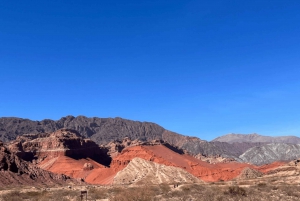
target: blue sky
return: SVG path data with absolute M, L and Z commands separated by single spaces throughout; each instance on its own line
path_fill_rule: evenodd
M 208 140 L 227 133 L 257 133 L 265 135 L 293 135 L 300 136 L 300 78 L 300 2 L 296 0 L 250 1 L 229 0 L 225 1 L 174 0 L 170 1 L 98 1 L 94 0 L 54 1 L 0 1 L 0 116 L 13 116 L 38 120 L 47 118 L 58 119 L 67 115 L 84 115 L 90 117 L 120 117 L 134 120 L 155 122 L 165 128 L 182 134 L 199 137 Z

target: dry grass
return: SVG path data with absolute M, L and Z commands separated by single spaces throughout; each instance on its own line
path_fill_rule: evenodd
M 97 200 L 106 199 L 112 201 L 172 201 L 181 201 L 185 200 L 202 201 L 235 201 L 242 200 L 249 201 L 270 200 L 274 201 L 285 200 L 287 201 L 300 200 L 300 186 L 296 184 L 293 185 L 280 181 L 280 178 L 273 178 L 269 180 L 277 181 L 272 183 L 262 179 L 258 180 L 249 180 L 229 182 L 218 182 L 206 184 L 179 184 L 179 186 L 172 184 L 149 185 L 133 186 L 129 187 L 125 186 L 92 186 L 86 187 L 88 194 L 88 200 Z M 19 188 L 9 190 L 0 190 L 2 193 L 0 200 L 7 201 L 18 201 L 22 200 L 39 201 L 65 201 L 69 200 L 74 201 L 79 201 L 80 189 L 53 189 L 49 190 L 37 189 L 28 189 L 24 192 Z

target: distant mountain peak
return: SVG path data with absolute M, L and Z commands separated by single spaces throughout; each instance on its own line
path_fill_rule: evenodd
M 300 138 L 295 136 L 278 136 L 274 137 L 270 136 L 266 136 L 260 135 L 256 133 L 250 134 L 236 134 L 233 133 L 229 134 L 215 138 L 212 142 L 224 142 L 231 143 L 240 142 L 238 143 L 245 142 L 252 142 L 271 143 L 291 143 L 296 144 L 300 143 Z

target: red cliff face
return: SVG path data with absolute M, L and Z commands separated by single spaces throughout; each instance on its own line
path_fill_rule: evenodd
M 14 141 L 9 144 L 9 149 L 25 160 L 30 161 L 38 164 L 42 162 L 48 161 L 54 158 L 61 156 L 67 156 L 76 159 L 84 158 L 88 158 L 95 159 L 96 161 L 105 165 L 109 165 L 110 161 L 110 158 L 107 154 L 108 150 L 104 148 L 100 148 L 96 143 L 88 139 L 83 139 L 76 131 L 68 129 L 61 129 L 50 134 L 42 134 L 24 135 L 19 137 Z
M 79 180 L 75 180 L 65 175 L 59 174 L 55 174 L 44 170 L 28 162 L 24 161 L 17 156 L 13 153 L 12 153 L 4 146 L 2 142 L 0 144 L 0 186 L 26 185 L 36 186 L 41 185 L 46 183 L 48 185 L 66 184 L 70 182 L 79 184 L 80 182 Z

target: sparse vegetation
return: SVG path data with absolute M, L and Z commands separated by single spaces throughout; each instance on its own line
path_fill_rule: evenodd
M 291 185 L 287 183 L 283 183 L 271 184 L 262 179 L 258 180 L 249 180 L 234 182 L 219 182 L 204 184 L 197 183 L 193 184 L 180 184 L 179 186 L 172 184 L 146 185 L 134 186 L 91 186 L 85 187 L 88 192 L 88 200 L 98 201 L 96 200 L 106 199 L 110 201 L 181 201 L 185 200 L 202 201 L 236 201 L 240 200 L 244 201 L 263 200 L 267 201 L 272 200 L 276 201 L 283 200 L 292 201 L 300 199 L 300 185 Z M 14 190 L 4 189 L 0 190 L 0 201 L 18 201 L 22 200 L 39 201 L 80 201 L 80 188 L 74 188 L 70 189 L 66 188 L 44 189 L 26 189 L 18 188 Z M 277 178 L 278 182 L 281 178 Z
M 246 196 L 247 194 L 246 195 L 246 191 L 245 189 L 238 186 L 230 186 L 227 191 L 224 192 L 224 194 L 227 194 L 235 196 Z

